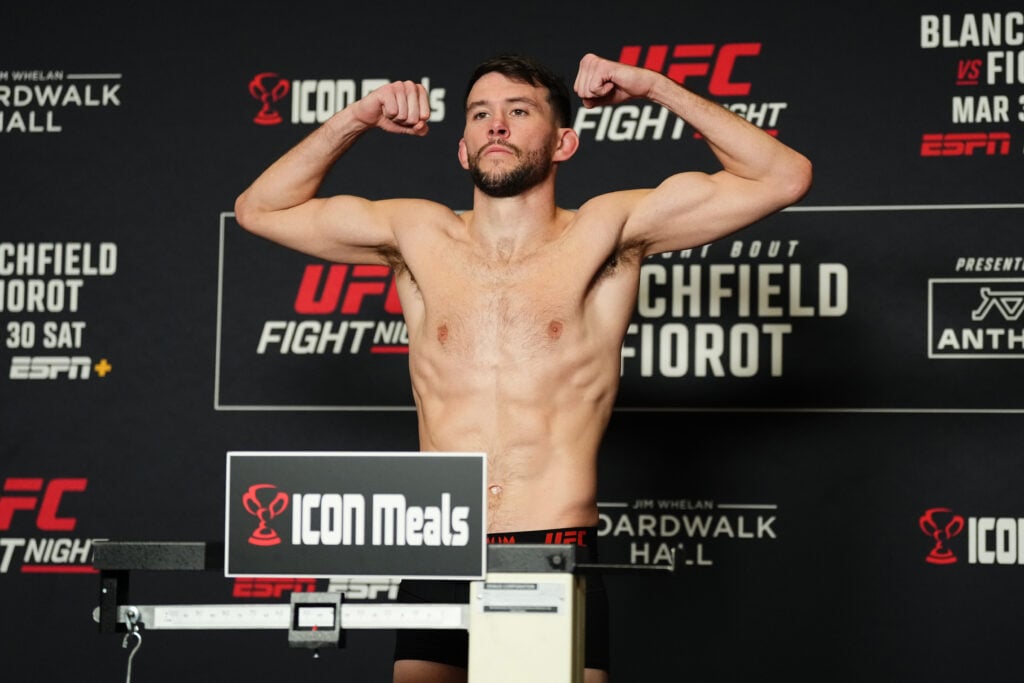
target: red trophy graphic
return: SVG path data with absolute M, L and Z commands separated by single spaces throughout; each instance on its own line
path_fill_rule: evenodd
M 947 508 L 930 508 L 919 520 L 919 525 L 922 531 L 934 540 L 934 546 L 925 560 L 930 563 L 943 565 L 957 563 L 957 556 L 945 545 L 950 539 L 961 533 L 964 527 L 964 518 Z M 940 524 L 941 520 L 945 520 L 945 524 Z
M 290 82 L 273 72 L 263 72 L 255 76 L 249 83 L 249 91 L 253 98 L 258 100 L 262 103 L 262 107 L 254 119 L 255 123 L 261 125 L 275 125 L 283 122 L 280 113 L 272 105 L 287 95 L 290 89 Z
M 260 546 L 270 546 L 280 544 L 281 540 L 276 531 L 269 526 L 268 522 L 283 513 L 288 506 L 289 498 L 286 493 L 278 491 L 272 498 L 270 493 L 277 490 L 276 486 L 269 484 L 256 484 L 249 487 L 242 499 L 243 505 L 248 513 L 254 516 L 259 520 L 259 524 L 248 539 L 249 544 Z M 260 493 L 266 491 L 262 496 L 263 500 L 270 499 L 266 504 L 262 501 Z

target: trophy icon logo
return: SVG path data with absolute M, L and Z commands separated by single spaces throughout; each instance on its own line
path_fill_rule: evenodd
M 924 533 L 933 539 L 934 545 L 925 560 L 932 564 L 946 565 L 956 563 L 958 559 L 953 552 L 947 545 L 948 541 L 962 532 L 965 524 L 964 519 L 961 515 L 955 514 L 948 508 L 939 507 L 927 510 L 919 520 L 919 527 Z
M 253 120 L 257 125 L 275 125 L 282 122 L 282 116 L 272 105 L 286 96 L 290 90 L 290 85 L 289 81 L 272 72 L 262 72 L 253 77 L 248 86 L 251 96 L 262 103 L 262 107 Z
M 249 544 L 259 546 L 271 546 L 280 544 L 281 540 L 276 531 L 269 526 L 269 522 L 283 513 L 288 506 L 289 498 L 287 494 L 277 490 L 276 486 L 269 484 L 256 484 L 251 486 L 243 496 L 242 501 L 244 507 L 247 512 L 257 518 L 259 523 L 248 539 Z

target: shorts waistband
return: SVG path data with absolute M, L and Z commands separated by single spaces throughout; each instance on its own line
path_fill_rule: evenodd
M 494 544 L 526 543 L 533 544 L 572 544 L 582 548 L 589 547 L 595 543 L 597 538 L 596 527 L 578 527 L 572 528 L 520 531 L 495 533 L 487 535 L 487 543 Z

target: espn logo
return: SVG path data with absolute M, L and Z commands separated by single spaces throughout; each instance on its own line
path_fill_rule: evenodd
M 1009 154 L 1010 142 L 1010 134 L 1006 132 L 997 132 L 985 133 L 951 133 L 923 134 L 921 148 L 921 157 L 944 157 L 973 156 L 977 152 L 985 156 L 1004 156 Z
M 65 374 L 69 380 L 84 379 L 89 379 L 92 362 L 90 357 L 84 356 L 14 356 L 11 360 L 9 379 L 14 380 L 54 380 Z
M 316 579 L 310 578 L 245 578 L 236 578 L 232 592 L 232 597 L 239 598 L 279 598 L 288 593 L 316 592 L 317 586 Z

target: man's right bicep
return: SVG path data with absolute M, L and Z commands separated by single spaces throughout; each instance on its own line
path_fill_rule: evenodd
M 393 233 L 384 215 L 372 201 L 348 195 L 326 198 L 314 198 L 294 207 L 264 212 L 238 220 L 246 229 L 277 243 L 304 253 L 335 262 L 356 263 L 382 263 L 381 250 L 394 242 Z
M 347 195 L 340 195 L 323 199 L 314 217 L 313 228 L 317 238 L 324 240 L 323 247 L 328 253 L 323 256 L 335 261 L 356 263 L 369 262 L 383 262 L 382 252 L 394 250 L 396 242 L 392 215 L 388 202 L 372 201 L 364 198 Z

